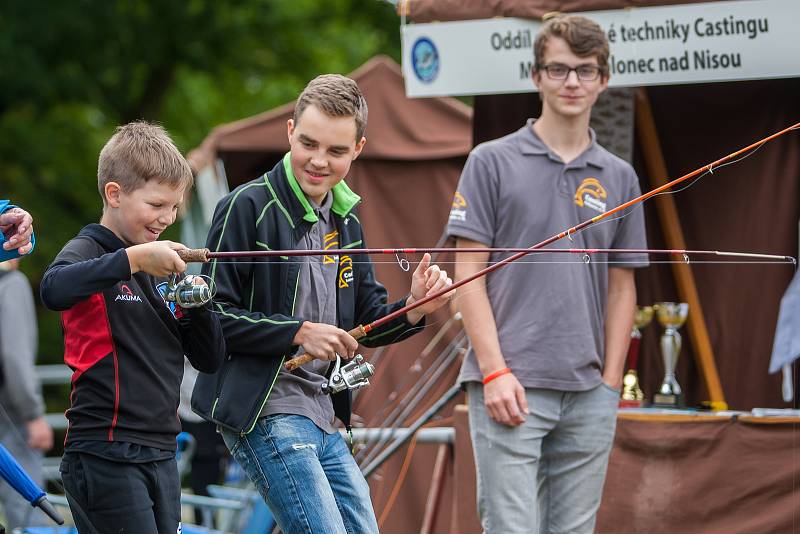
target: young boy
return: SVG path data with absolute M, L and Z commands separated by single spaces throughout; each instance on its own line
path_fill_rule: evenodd
M 478 505 L 485 533 L 592 533 L 613 438 L 624 361 L 637 298 L 632 268 L 647 265 L 646 256 L 628 257 L 624 266 L 595 262 L 570 266 L 540 264 L 527 269 L 504 269 L 494 274 L 489 287 L 483 279 L 469 285 L 458 303 L 472 347 L 464 359 L 460 380 L 467 385 L 471 433 L 478 474 Z M 592 106 L 608 83 L 608 43 L 601 26 L 583 17 L 572 15 L 553 18 L 543 25 L 534 44 L 535 68 L 532 76 L 543 103 L 541 118 L 531 120 L 515 133 L 476 147 L 468 159 L 457 190 L 467 216 L 451 217 L 447 231 L 458 238 L 458 247 L 526 247 L 639 195 L 638 179 L 631 166 L 599 146 L 589 125 Z M 641 209 L 574 235 L 574 246 L 592 248 L 646 248 L 643 218 Z M 455 276 L 462 280 L 488 263 L 489 253 L 459 253 Z M 624 259 L 609 253 L 610 262 Z
M 205 267 L 217 285 L 217 307 L 230 354 L 217 375 L 199 377 L 193 395 L 194 411 L 220 426 L 225 443 L 262 494 L 284 533 L 378 533 L 367 483 L 334 424 L 334 416 L 349 427 L 351 411 L 350 390 L 330 396 L 321 392 L 333 359 L 353 357 L 359 344 L 346 331 L 370 322 L 451 284 L 450 278 L 425 256 L 413 274 L 410 297 L 387 305 L 387 291 L 376 280 L 368 255 L 289 257 L 273 262 L 213 263 Z M 364 147 L 367 105 L 355 81 L 342 76 L 325 74 L 311 81 L 297 100 L 294 117 L 288 121 L 289 153 L 269 173 L 237 188 L 218 204 L 207 243 L 210 250 L 295 249 L 351 248 L 365 246 L 361 224 L 354 210 L 360 199 L 342 180 Z M 371 332 L 360 341 L 368 347 L 389 344 L 408 337 L 422 326 L 422 317 L 446 303 L 445 295 Z M 291 373 L 283 370 L 283 360 L 303 353 L 312 355 L 317 359 Z
M 185 265 L 176 252 L 185 246 L 156 239 L 175 221 L 177 210 L 192 179 L 190 168 L 163 128 L 141 121 L 119 127 L 100 153 L 97 184 L 104 204 L 101 222 L 84 227 L 75 238 L 68 242 L 47 270 L 41 285 L 41 298 L 48 308 L 62 312 L 66 363 L 74 370 L 64 454 L 60 468 L 67 497 L 80 533 L 145 533 L 173 534 L 180 531 L 180 486 L 175 458 L 176 436 L 181 429 L 177 415 L 184 354 L 199 371 L 215 372 L 224 357 L 225 347 L 219 322 L 208 306 L 183 309 L 164 299 L 165 275 L 184 272 Z

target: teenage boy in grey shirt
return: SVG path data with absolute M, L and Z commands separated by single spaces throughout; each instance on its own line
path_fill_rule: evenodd
M 562 255 L 530 255 L 536 265 L 511 265 L 460 289 L 458 303 L 472 347 L 464 362 L 461 375 L 469 394 L 470 423 L 478 474 L 478 506 L 485 533 L 592 533 L 614 433 L 619 391 L 636 301 L 633 267 L 647 266 L 647 256 L 609 255 L 586 265 L 578 259 L 575 264 L 547 263 L 567 259 Z M 636 174 L 630 166 L 598 145 L 589 124 L 591 107 L 608 84 L 608 43 L 600 26 L 580 16 L 560 16 L 545 22 L 534 44 L 535 66 L 533 77 L 543 102 L 542 115 L 513 134 L 476 147 L 466 164 L 451 211 L 448 233 L 457 237 L 459 247 L 527 247 L 640 195 Z M 596 225 L 572 237 L 575 243 L 559 242 L 553 246 L 589 248 L 646 248 L 642 209 L 634 209 L 623 216 Z M 495 254 L 460 252 L 455 277 L 463 279 L 499 257 Z M 605 260 L 630 262 L 609 267 Z

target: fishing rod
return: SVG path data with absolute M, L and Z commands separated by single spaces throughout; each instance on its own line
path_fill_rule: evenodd
M 383 403 L 375 412 L 370 421 L 379 423 L 377 425 L 369 423 L 365 426 L 385 426 L 390 424 L 391 414 L 387 416 L 386 412 L 390 410 L 396 410 L 398 405 L 408 404 L 407 398 L 413 395 L 418 383 L 428 381 L 428 376 L 438 364 L 441 356 L 453 345 L 453 341 L 464 332 L 460 328 L 444 350 L 439 352 L 429 366 L 423 370 L 423 365 L 443 338 L 451 329 L 452 325 L 460 322 L 460 314 L 451 315 L 448 319 L 438 330 L 409 367 L 408 371 L 400 382 L 394 384 L 393 391 L 386 395 Z M 376 358 L 377 349 L 370 358 L 370 362 L 377 368 L 380 358 Z M 401 394 L 411 383 L 410 391 Z M 391 347 L 394 345 L 385 345 L 379 348 Z M 355 390 L 354 394 L 366 390 Z
M 364 450 L 360 456 L 356 458 L 359 465 L 367 465 L 378 455 L 386 444 L 393 436 L 393 430 L 400 427 L 417 409 L 434 387 L 438 385 L 438 381 L 452 366 L 468 343 L 465 333 L 463 329 L 450 345 L 445 349 L 431 366 L 425 376 L 420 378 L 405 397 L 410 397 L 410 401 L 405 403 L 398 403 L 387 417 L 381 430 L 375 438 L 373 443 L 366 442 L 366 445 L 371 446 L 369 451 Z
M 702 173 L 713 173 L 714 168 L 721 166 L 745 153 L 800 127 L 800 122 L 793 125 L 701 167 L 622 204 L 606 211 L 554 235 L 524 250 L 496 262 L 457 282 L 439 291 L 420 299 L 366 325 L 359 325 L 348 332 L 356 341 L 366 336 L 370 331 L 391 321 L 431 301 L 436 299 L 527 255 L 533 250 L 541 249 L 566 237 L 571 239 L 572 235 L 669 189 Z M 221 254 L 222 252 L 212 252 L 206 249 L 178 251 L 184 261 L 198 261 L 205 262 L 211 259 L 210 254 Z M 313 356 L 305 354 L 287 361 L 284 365 L 287 370 L 293 370 L 300 366 L 313 360 Z
M 446 253 L 519 253 L 524 255 L 558 253 L 591 255 L 598 254 L 643 254 L 689 256 L 710 256 L 735 257 L 792 262 L 794 258 L 790 256 L 730 251 L 678 249 L 646 249 L 573 248 L 553 249 L 514 247 L 419 247 L 411 248 L 354 248 L 291 250 L 265 250 L 212 252 L 207 249 L 194 249 L 177 251 L 184 261 L 207 262 L 216 259 L 234 258 L 322 256 L 365 255 L 393 255 L 429 253 L 433 254 Z

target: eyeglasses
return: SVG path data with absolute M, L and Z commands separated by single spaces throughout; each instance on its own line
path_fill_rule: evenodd
M 584 81 L 594 81 L 598 79 L 601 74 L 605 72 L 605 69 L 596 65 L 580 65 L 576 67 L 570 67 L 566 65 L 558 63 L 548 64 L 539 65 L 538 68 L 545 71 L 550 79 L 555 80 L 566 80 L 571 72 L 574 70 L 579 80 Z

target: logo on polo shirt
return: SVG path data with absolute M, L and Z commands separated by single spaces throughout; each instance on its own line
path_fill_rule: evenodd
M 126 284 L 122 284 L 120 288 L 120 294 L 116 295 L 115 301 L 129 301 L 142 302 L 141 298 L 137 295 L 134 295 L 131 289 Z
M 607 192 L 596 178 L 590 177 L 584 179 L 576 191 L 574 198 L 576 205 L 584 207 L 590 208 L 601 213 L 607 211 L 605 199 L 607 198 Z
M 452 203 L 451 210 L 449 217 L 449 221 L 460 221 L 462 222 L 466 220 L 466 211 L 465 209 L 467 205 L 465 198 L 459 193 L 461 192 L 456 192 Z

